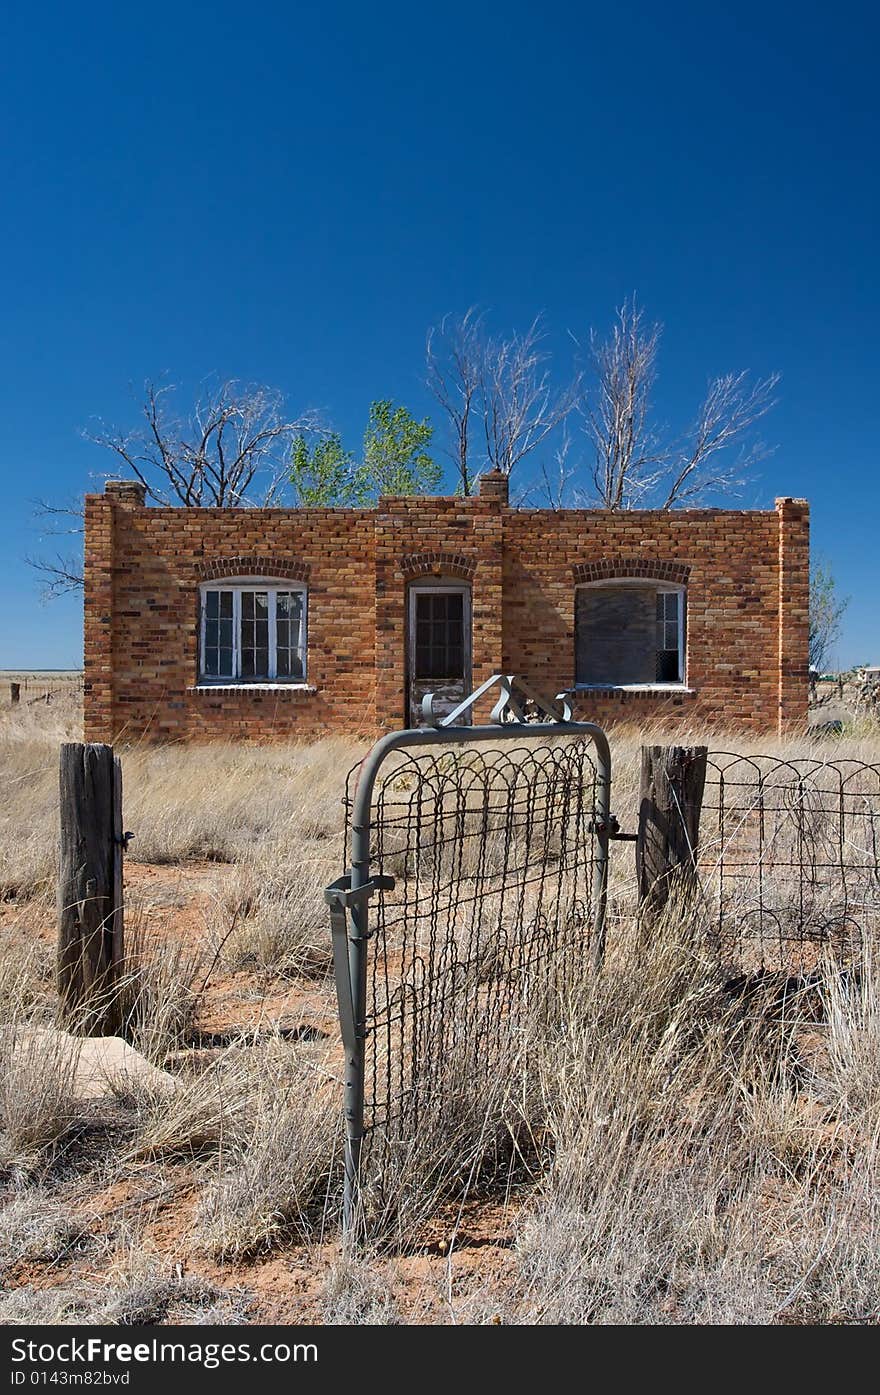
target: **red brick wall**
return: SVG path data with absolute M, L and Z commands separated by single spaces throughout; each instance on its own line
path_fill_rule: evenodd
M 504 512 L 500 506 L 484 499 L 442 499 L 395 498 L 382 500 L 376 518 L 376 609 L 377 641 L 376 706 L 377 728 L 386 732 L 403 726 L 405 715 L 406 588 L 409 581 L 432 575 L 464 579 L 471 583 L 472 623 L 472 675 L 475 688 L 498 671 L 502 645 L 501 544 Z M 478 719 L 488 716 L 490 701 L 477 714 Z
M 147 736 L 155 740 L 249 738 L 342 731 L 369 734 L 375 730 L 375 623 L 374 512 L 367 510 L 240 510 L 131 507 L 106 495 L 88 497 L 86 520 L 85 718 L 87 740 Z M 304 579 L 308 587 L 307 691 L 293 687 L 265 690 L 198 688 L 199 582 L 221 575 L 262 575 Z M 106 576 L 112 552 L 112 623 Z
M 541 678 L 544 688 L 562 690 L 572 683 L 574 664 L 574 581 L 613 576 L 653 576 L 660 580 L 687 581 L 687 631 L 686 692 L 672 696 L 627 692 L 589 693 L 578 699 L 577 712 L 604 721 L 683 713 L 714 724 L 770 729 L 781 722 L 804 725 L 807 700 L 807 653 L 803 580 L 809 568 L 808 511 L 802 500 L 790 516 L 788 502 L 780 501 L 775 511 L 694 510 L 677 512 L 511 511 L 505 518 L 504 623 L 504 669 Z M 781 653 L 791 674 L 782 693 Z M 798 570 L 796 580 L 781 580 L 794 565 Z M 787 538 L 785 566 L 780 538 Z
M 786 498 L 777 500 L 777 509 L 780 521 L 778 579 L 779 592 L 778 661 L 779 682 L 778 695 L 778 723 L 780 732 L 803 725 L 808 690 L 809 604 L 809 510 L 806 500 Z
M 574 603 L 576 582 L 607 576 L 644 575 L 688 582 L 687 691 L 675 694 L 591 693 L 577 697 L 577 714 L 601 720 L 686 716 L 730 726 L 783 729 L 804 724 L 807 698 L 808 510 L 805 501 L 779 500 L 775 512 L 683 511 L 678 513 L 516 510 L 505 507 L 503 487 L 491 476 L 477 499 L 383 499 L 376 510 L 230 510 L 143 508 L 136 486 L 108 483 L 106 494 L 87 497 L 85 621 L 86 736 L 89 740 L 251 738 L 343 732 L 369 735 L 403 725 L 405 700 L 406 592 L 409 581 L 433 575 L 463 577 L 472 587 L 473 678 L 475 686 L 496 671 L 518 673 L 554 694 L 574 683 Z M 223 575 L 271 575 L 304 580 L 308 587 L 307 689 L 197 689 L 199 582 Z

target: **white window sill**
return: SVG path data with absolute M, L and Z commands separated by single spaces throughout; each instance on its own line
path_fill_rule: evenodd
M 603 692 L 622 692 L 694 695 L 696 690 L 679 683 L 614 684 L 608 683 L 598 683 L 596 684 L 578 684 L 570 691 L 574 693 Z
M 207 681 L 201 682 L 187 688 L 187 692 L 198 693 L 213 693 L 234 692 L 238 693 L 263 691 L 313 693 L 317 692 L 317 688 L 302 682 L 246 682 L 222 681 Z

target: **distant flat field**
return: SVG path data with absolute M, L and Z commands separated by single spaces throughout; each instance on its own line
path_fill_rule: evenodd
M 6 669 L 0 668 L 0 680 L 23 681 L 42 679 L 67 680 L 73 680 L 81 677 L 84 670 L 50 669 L 52 668 L 26 670 Z
M 49 695 L 56 696 L 73 695 L 81 692 L 83 680 L 83 670 L 47 669 L 24 670 L 0 669 L 0 706 L 7 704 L 11 698 L 11 685 L 17 685 L 19 690 L 19 702 L 30 703 Z

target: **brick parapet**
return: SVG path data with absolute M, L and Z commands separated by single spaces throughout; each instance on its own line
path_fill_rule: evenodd
M 478 482 L 478 496 L 480 500 L 502 507 L 507 507 L 509 503 L 509 476 L 501 470 L 492 470 L 481 475 Z
M 104 492 L 118 507 L 131 508 L 144 507 L 146 500 L 146 486 L 139 481 L 128 479 L 124 480 L 109 480 L 105 482 Z

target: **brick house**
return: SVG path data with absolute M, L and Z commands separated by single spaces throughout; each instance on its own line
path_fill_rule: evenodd
M 696 510 L 671 512 L 509 508 L 506 476 L 487 474 L 474 498 L 383 498 L 376 509 L 220 509 L 145 507 L 141 485 L 116 481 L 86 500 L 85 721 L 87 740 L 147 737 L 155 741 L 256 738 L 344 733 L 371 735 L 416 721 L 421 695 L 434 690 L 441 711 L 495 672 L 517 673 L 549 692 L 576 691 L 575 714 L 604 722 L 661 718 L 778 731 L 801 728 L 806 720 L 810 512 L 805 500 L 778 498 L 774 511 Z

